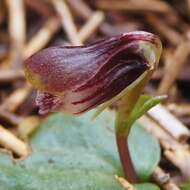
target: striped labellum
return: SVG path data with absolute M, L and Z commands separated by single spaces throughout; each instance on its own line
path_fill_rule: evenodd
M 161 42 L 156 36 L 150 33 L 138 31 L 140 32 L 134 32 L 126 33 L 90 44 L 90 45 L 79 46 L 51 47 L 43 50 L 35 54 L 26 60 L 24 65 L 25 75 L 27 79 L 38 91 L 36 99 L 36 103 L 39 108 L 39 114 L 45 114 L 51 111 L 60 111 L 71 114 L 79 114 L 98 106 L 112 99 L 123 91 L 136 80 L 146 71 L 155 68 L 158 61 L 161 50 Z

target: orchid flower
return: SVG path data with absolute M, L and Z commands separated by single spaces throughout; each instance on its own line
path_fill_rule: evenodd
M 155 35 L 145 32 L 131 32 L 90 44 L 90 45 L 72 47 L 52 47 L 45 49 L 26 60 L 24 67 L 26 77 L 31 84 L 37 89 L 39 90 L 37 95 L 36 102 L 40 109 L 38 113 L 45 114 L 51 111 L 61 111 L 65 113 L 74 114 L 82 113 L 109 101 L 120 94 L 136 80 L 146 71 L 152 69 L 158 61 L 157 58 L 157 54 L 160 54 L 161 48 L 161 43 Z
M 130 156 L 127 140 L 129 132 L 134 121 L 153 105 L 152 101 L 158 102 L 158 99 L 153 99 L 150 104 L 146 104 L 145 107 L 141 106 L 142 100 L 139 98 L 144 87 L 150 78 L 158 63 L 162 49 L 161 43 L 158 37 L 150 33 L 140 31 L 123 34 L 96 42 L 92 44 L 81 46 L 50 47 L 35 54 L 26 60 L 24 65 L 25 75 L 27 79 L 38 91 L 36 101 L 40 114 L 45 114 L 49 112 L 60 111 L 70 114 L 80 114 L 98 106 L 97 116 L 103 109 L 117 101 L 118 107 L 115 124 L 116 128 L 116 140 L 120 157 L 124 171 L 129 181 L 136 182 L 137 178 Z M 140 103 L 137 102 L 140 99 Z

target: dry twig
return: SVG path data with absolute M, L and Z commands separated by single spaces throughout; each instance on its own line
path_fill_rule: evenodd
M 168 59 L 167 63 L 165 67 L 165 73 L 163 78 L 159 86 L 158 90 L 158 94 L 167 94 L 172 85 L 175 81 L 178 74 L 180 70 L 184 64 L 189 54 L 190 50 L 190 41 L 188 40 L 183 40 L 178 46 L 175 51 L 173 56 L 169 56 Z
M 121 177 L 118 177 L 116 174 L 115 176 L 116 180 L 125 188 L 123 189 L 130 190 L 136 190 L 136 188 L 125 179 Z
M 73 8 L 76 13 L 82 17 L 82 18 L 87 19 L 91 16 L 92 12 L 92 10 L 86 5 L 88 4 L 85 4 L 83 0 L 67 0 L 68 4 Z
M 151 25 L 151 26 L 159 32 L 161 36 L 163 36 L 165 38 L 174 45 L 178 45 L 179 43 L 182 39 L 181 35 L 175 30 L 168 25 L 167 24 L 164 20 L 153 14 L 146 14 L 147 20 Z
M 140 0 L 142 1 L 136 0 L 131 0 L 127 1 L 117 0 L 118 1 L 112 0 L 98 0 L 97 3 L 97 5 L 99 8 L 111 10 L 119 10 L 136 11 L 148 11 L 155 12 L 166 13 L 171 12 L 171 8 L 167 3 L 163 1 L 145 0 Z
M 31 86 L 25 86 L 27 87 L 20 88 L 16 90 L 8 97 L 4 101 L 0 106 L 1 111 L 2 110 L 5 110 L 9 112 L 15 112 L 17 109 L 23 102 L 27 97 L 31 91 Z
M 33 54 L 40 50 L 47 45 L 47 44 L 51 39 L 53 35 L 57 32 L 61 25 L 60 26 L 60 21 L 57 17 L 53 17 L 49 19 L 48 19 L 44 25 L 37 33 L 29 42 L 26 46 L 24 50 L 24 57 L 25 59 L 32 55 Z
M 20 67 L 22 62 L 22 52 L 25 42 L 26 35 L 25 17 L 24 5 L 23 0 L 6 0 L 9 12 L 9 31 L 11 39 L 11 52 L 10 54 L 12 63 L 15 68 Z
M 93 13 L 89 19 L 86 23 L 80 30 L 78 34 L 78 36 L 81 42 L 83 42 L 89 38 L 97 29 L 103 21 L 104 20 L 104 16 L 103 12 L 99 11 L 98 11 L 94 13 Z
M 188 149 L 189 146 L 186 144 L 183 145 L 178 142 L 170 135 L 163 130 L 162 127 L 155 122 L 151 119 L 145 116 L 143 116 L 139 121 L 141 122 L 143 126 L 159 140 L 161 144 L 164 149 L 164 154 L 168 160 L 172 162 L 177 168 L 179 168 L 182 173 L 186 178 L 190 177 L 190 153 Z
M 173 113 L 178 116 L 190 116 L 190 104 L 188 103 L 184 104 L 186 103 L 178 104 L 173 103 L 168 105 L 167 104 L 167 108 Z
M 61 21 L 63 28 L 65 31 L 69 39 L 73 45 L 81 45 L 81 42 L 78 36 L 76 27 L 75 26 L 72 15 L 69 9 L 64 0 L 52 0 L 52 2 L 57 12 L 61 19 Z
M 24 0 L 27 6 L 34 10 L 41 15 L 43 15 L 45 17 L 49 17 L 53 15 L 53 11 L 52 7 L 47 4 L 46 1 L 32 0 Z
M 34 131 L 39 125 L 40 124 L 40 120 L 38 116 L 29 116 L 25 118 L 19 123 L 18 127 L 18 131 L 19 137 L 20 137 L 25 140 L 29 139 L 28 138 Z
M 190 136 L 190 131 L 176 118 L 163 106 L 161 105 L 157 105 L 157 106 L 151 109 L 148 113 L 155 121 L 159 123 L 161 127 L 165 130 L 177 140 L 181 142 L 185 142 Z
M 0 145 L 5 148 L 11 151 L 21 157 L 26 157 L 30 153 L 30 149 L 28 145 L 16 137 L 16 136 L 6 129 L 4 127 L 0 126 Z
M 178 186 L 174 183 L 172 181 L 169 174 L 166 174 L 161 168 L 157 167 L 154 171 L 152 177 L 155 182 L 161 186 L 163 190 L 180 190 Z
M 14 126 L 17 126 L 20 122 L 22 119 L 23 118 L 19 116 L 12 113 L 8 112 L 4 110 L 1 110 L 0 108 L 0 120 L 5 122 Z
M 9 69 L 5 70 L 1 69 L 0 72 L 0 83 L 4 83 L 16 81 L 17 79 L 21 79 L 24 78 L 24 74 L 23 71 L 19 70 L 7 70 Z

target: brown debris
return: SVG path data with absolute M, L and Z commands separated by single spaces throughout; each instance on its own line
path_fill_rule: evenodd
M 172 28 L 168 25 L 167 24 L 163 19 L 158 17 L 153 14 L 147 14 L 146 17 L 147 17 L 147 21 L 157 30 L 159 34 L 169 41 L 174 45 L 178 45 L 179 43 L 182 39 L 181 35 L 176 30 Z
M 53 36 L 58 30 L 60 27 L 60 23 L 59 19 L 55 17 L 51 17 L 51 18 L 47 20 L 43 27 L 37 32 L 37 34 L 33 37 L 32 38 L 26 46 L 24 50 L 23 55 L 25 59 L 27 58 L 38 51 L 45 47 L 49 41 L 50 41 Z
M 78 16 L 79 14 L 82 18 L 87 19 L 90 17 L 93 12 L 86 3 L 85 4 L 83 0 L 69 0 L 68 3 L 75 12 L 78 13 Z
M 4 83 L 11 82 L 15 81 L 19 79 L 23 79 L 24 78 L 24 74 L 23 71 L 19 70 L 15 70 L 11 69 L 7 70 L 9 69 L 4 70 L 6 69 L 2 70 L 4 69 L 0 70 L 0 83 Z
M 10 60 L 13 67 L 21 67 L 22 57 L 22 52 L 24 47 L 26 36 L 25 16 L 24 5 L 23 0 L 6 0 L 7 8 L 8 6 L 9 16 L 9 32 L 11 40 L 11 49 L 10 56 L 11 60 Z
M 23 102 L 27 97 L 29 94 L 31 90 L 31 87 L 29 86 L 27 86 L 23 88 L 20 88 L 16 90 L 8 97 L 7 97 L 1 105 L 0 108 L 1 110 L 5 110 L 9 112 L 15 112 L 17 109 Z
M 53 9 L 48 3 L 44 1 L 34 0 L 30 1 L 32 0 L 24 0 L 26 5 L 27 6 L 31 9 L 35 11 L 39 14 L 40 14 L 45 17 L 49 17 L 53 15 Z
M 11 151 L 17 155 L 21 157 L 25 157 L 29 155 L 30 151 L 30 149 L 28 145 L 24 142 L 19 139 L 13 134 L 8 130 L 1 126 L 0 127 L 0 144 L 2 147 L 7 149 Z
M 29 116 L 25 118 L 19 123 L 18 127 L 18 131 L 19 137 L 25 140 L 27 140 L 29 137 L 39 125 L 40 124 L 40 120 L 38 116 Z
M 169 174 L 164 172 L 161 168 L 157 167 L 154 171 L 153 175 L 152 176 L 153 180 L 157 183 L 164 189 L 162 190 L 180 190 L 178 186 L 172 182 L 172 181 Z
M 118 10 L 135 11 L 149 11 L 154 12 L 167 13 L 171 11 L 171 9 L 169 5 L 163 1 L 145 0 L 137 1 L 139 0 L 132 0 L 126 1 L 120 0 L 114 1 L 116 0 L 109 0 L 109 4 L 107 0 L 98 0 L 97 3 L 97 5 L 99 8 L 111 10 Z
M 21 122 L 22 118 L 22 117 L 19 116 L 4 110 L 0 110 L 0 119 L 1 123 L 2 121 L 12 125 L 15 126 L 16 126 Z
M 52 2 L 57 12 L 60 17 L 63 28 L 65 31 L 69 39 L 73 45 L 81 45 L 81 42 L 79 37 L 78 36 L 76 27 L 74 23 L 72 15 L 69 8 L 68 7 L 64 0 L 52 0 Z
M 121 177 L 119 177 L 116 175 L 115 174 L 115 178 L 122 186 L 123 187 L 125 188 L 123 189 L 130 190 L 136 190 L 136 188 L 125 179 Z
M 178 168 L 179 168 L 183 175 L 187 180 L 190 176 L 190 153 L 188 149 L 189 145 L 187 144 L 181 144 L 169 134 L 165 132 L 165 130 L 158 124 L 150 118 L 146 116 L 143 116 L 140 120 L 140 121 L 145 128 L 157 138 L 160 142 L 160 143 L 164 150 L 164 154 L 167 159 L 174 165 Z
M 97 29 L 104 20 L 104 16 L 103 12 L 99 11 L 96 11 L 96 12 L 92 14 L 83 27 L 79 30 L 78 34 L 78 38 L 79 38 L 81 42 L 83 42 L 89 38 Z
M 173 55 L 169 56 L 165 66 L 165 73 L 163 78 L 159 86 L 158 90 L 158 94 L 167 94 L 172 85 L 175 81 L 178 73 L 183 65 L 184 65 L 187 58 L 190 52 L 190 41 L 187 39 L 181 42 L 176 49 Z
M 160 37 L 163 43 L 163 52 L 159 66 L 146 89 L 151 94 L 167 94 L 168 98 L 162 105 L 154 108 L 139 120 L 147 130 L 155 136 L 159 141 L 162 148 L 162 158 L 161 165 L 156 168 L 152 177 L 156 184 L 165 190 L 178 190 L 182 180 L 190 177 L 190 145 L 189 141 L 190 137 L 190 108 L 190 45 L 190 1 L 138 0 L 95 0 L 93 1 L 81 0 L 2 0 L 0 2 L 0 113 L 0 141 L 0 145 L 18 156 L 22 157 L 28 155 L 28 145 L 20 139 L 29 140 L 30 135 L 44 118 L 38 115 L 35 103 L 36 90 L 31 87 L 26 83 L 22 67 L 24 60 L 42 49 L 54 45 L 63 45 L 67 44 L 80 45 L 85 42 L 93 42 L 99 39 L 118 34 L 135 30 L 143 30 L 155 33 Z M 126 188 L 134 189 L 134 187 L 121 177 L 116 176 L 116 179 Z M 167 160 L 171 165 L 176 167 L 179 171 L 167 171 L 167 164 L 162 164 L 163 160 Z M 177 185 L 173 178 L 178 178 Z M 10 131 L 14 131 L 17 137 Z
M 179 104 L 172 103 L 172 104 L 167 105 L 167 107 L 169 110 L 170 111 L 176 115 L 179 116 L 190 116 L 190 105 L 189 103 L 183 104 L 185 103 Z
M 157 106 L 151 109 L 148 113 L 149 116 L 158 123 L 159 123 L 161 127 L 165 130 L 172 136 L 177 140 L 181 142 L 185 142 L 190 136 L 190 132 L 187 127 L 183 125 L 180 121 L 169 112 L 166 108 L 161 105 L 157 105 Z

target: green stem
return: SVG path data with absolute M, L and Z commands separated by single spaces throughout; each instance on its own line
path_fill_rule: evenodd
M 122 97 L 118 104 L 118 109 L 116 117 L 115 125 L 116 129 L 116 140 L 118 148 L 118 150 L 121 162 L 123 167 L 124 173 L 127 179 L 130 183 L 138 183 L 138 179 L 130 154 L 128 143 L 128 138 L 130 130 L 133 124 L 129 121 L 130 115 L 134 108 L 137 102 L 144 87 L 148 81 L 152 73 L 152 71 L 148 71 L 145 76 L 139 83 L 134 86 L 132 90 L 131 90 L 126 94 Z
M 126 137 L 122 135 L 118 134 L 116 134 L 116 140 L 118 148 L 120 159 L 123 167 L 124 173 L 126 177 L 130 183 L 136 183 L 138 182 L 138 178 L 136 173 L 131 159 L 129 150 L 128 143 L 126 140 Z

